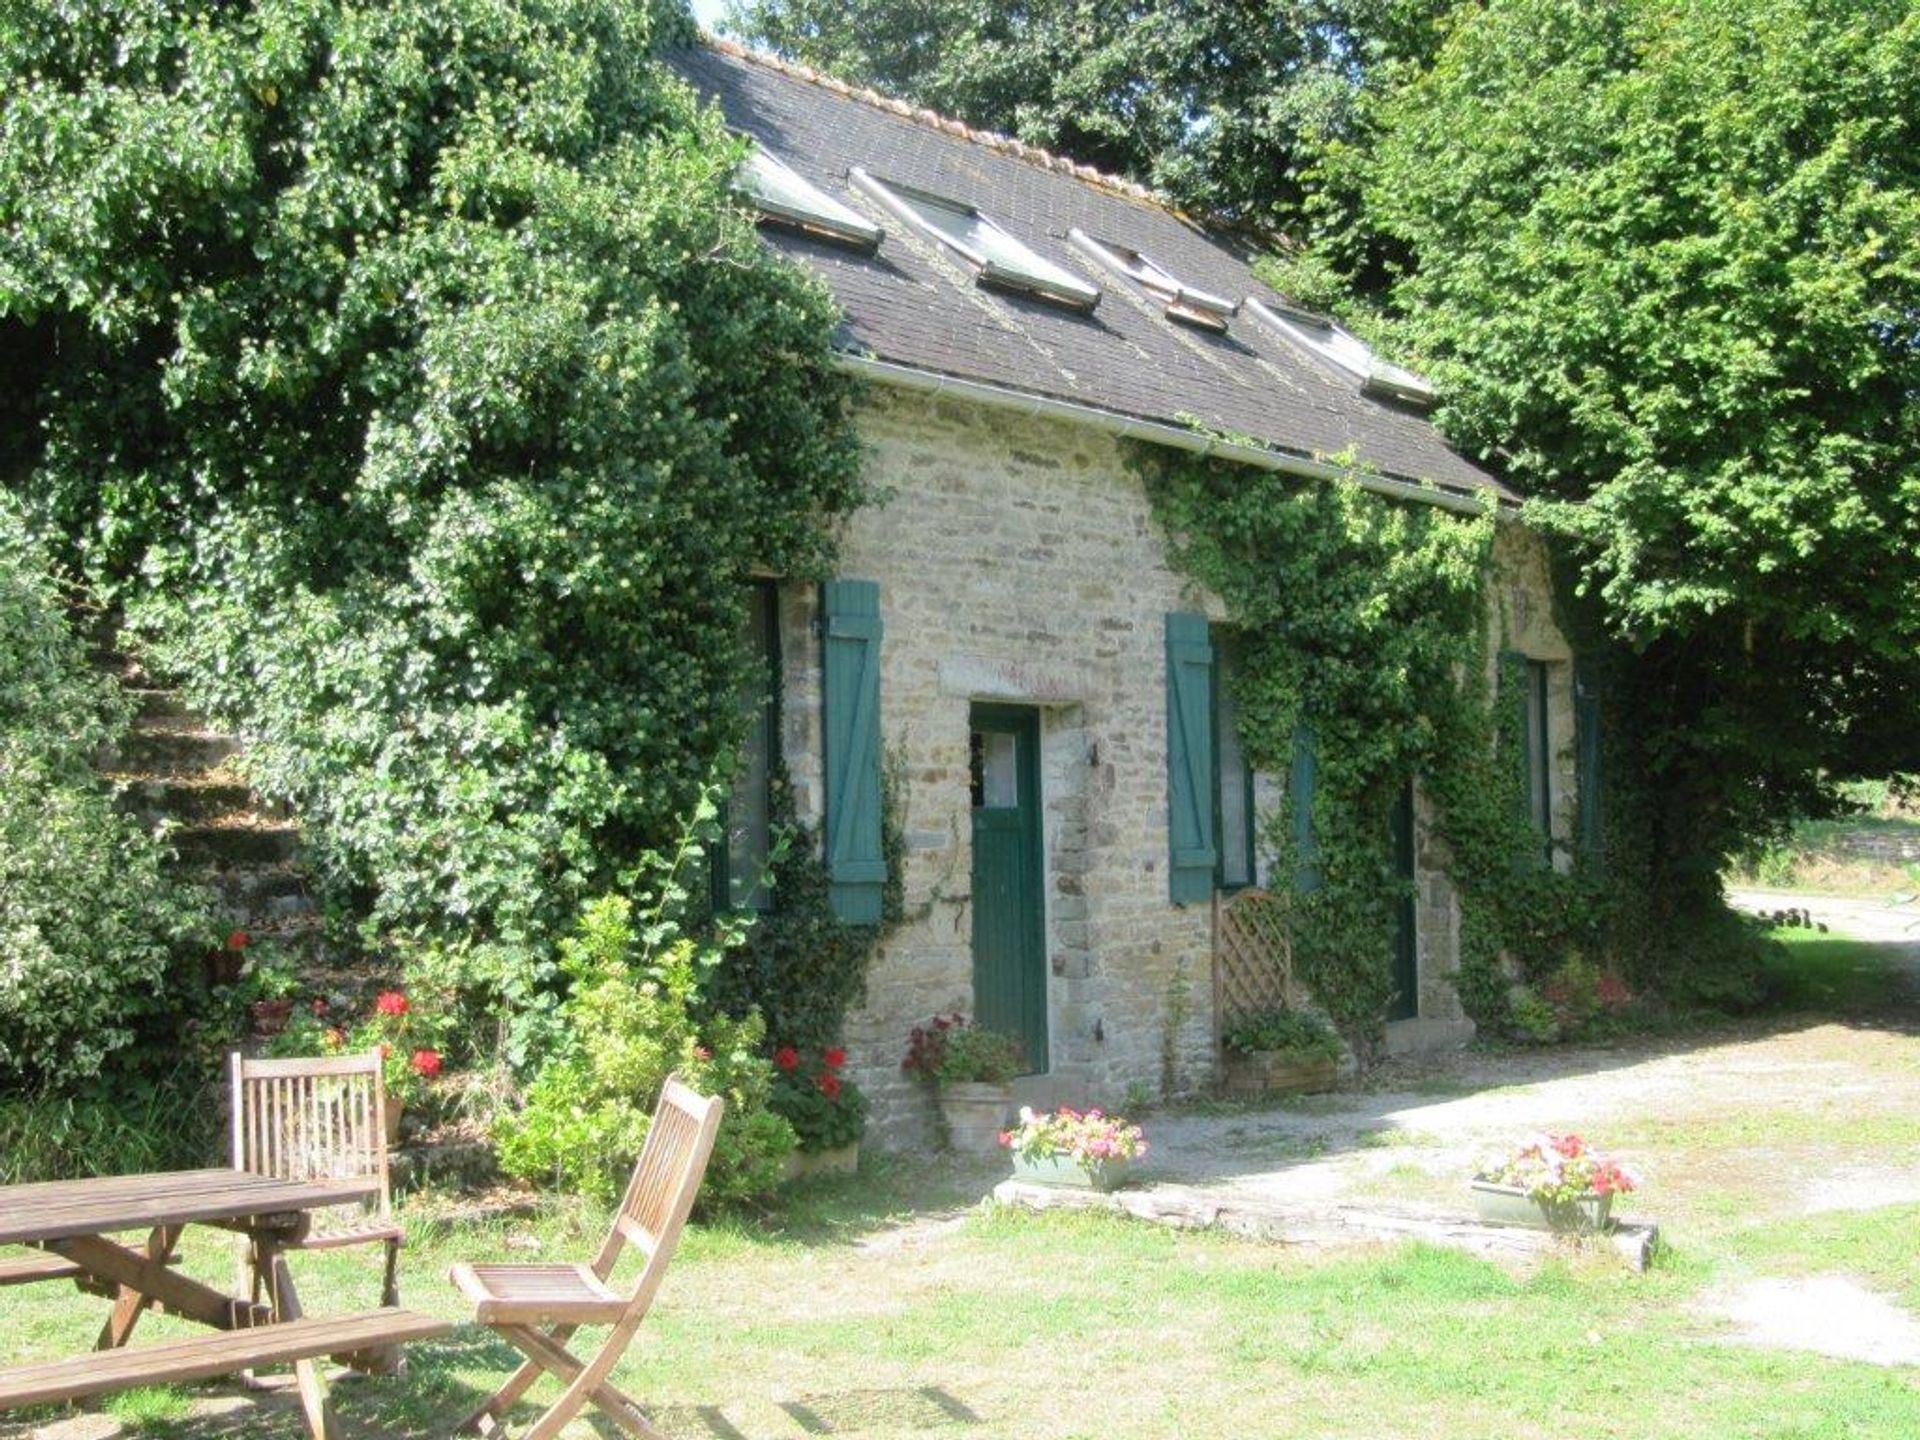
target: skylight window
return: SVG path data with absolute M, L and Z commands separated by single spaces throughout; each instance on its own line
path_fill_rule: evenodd
M 881 228 L 820 190 L 756 143 L 738 174 L 739 184 L 758 208 L 762 218 L 870 252 L 876 249 L 885 235 Z
M 1410 371 L 1377 358 L 1365 343 L 1329 318 L 1280 302 L 1267 302 L 1249 296 L 1245 307 L 1267 327 L 1360 380 L 1363 392 L 1427 408 L 1437 401 L 1437 393 L 1428 381 Z
M 979 281 L 1030 293 L 1079 310 L 1092 311 L 1099 301 L 1101 291 L 1039 255 L 976 208 L 889 181 L 881 181 L 856 166 L 849 171 L 851 181 L 901 221 L 961 256 L 974 270 Z
M 1163 267 L 1139 251 L 1097 240 L 1075 227 L 1069 231 L 1069 241 L 1101 265 L 1133 281 L 1163 301 L 1169 318 L 1217 331 L 1224 331 L 1239 307 L 1236 303 L 1184 284 Z

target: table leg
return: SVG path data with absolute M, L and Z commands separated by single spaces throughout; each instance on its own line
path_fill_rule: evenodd
M 154 1302 L 154 1296 L 145 1286 L 135 1287 L 121 1282 L 113 1309 L 97 1340 L 96 1349 L 120 1348 L 127 1343 L 139 1318 Z M 145 1245 L 145 1267 L 155 1267 L 163 1274 L 181 1235 L 180 1226 L 160 1226 L 151 1231 Z
M 297 1387 L 313 1440 L 334 1440 L 336 1429 L 326 1380 L 316 1360 L 310 1358 L 294 1361 L 294 1368 Z M 287 1322 L 301 1319 L 302 1312 L 287 1263 L 282 1255 L 263 1248 L 263 1257 L 270 1263 L 275 1314 L 278 1321 Z
M 94 1279 L 117 1287 L 115 1309 L 100 1337 L 101 1349 L 124 1343 L 139 1315 L 156 1304 L 167 1312 L 221 1329 L 242 1328 L 266 1317 L 264 1307 L 255 1307 L 177 1272 L 167 1264 L 182 1228 L 176 1225 L 157 1228 L 149 1238 L 145 1254 L 99 1236 L 74 1237 L 46 1242 L 44 1247 L 77 1263 Z

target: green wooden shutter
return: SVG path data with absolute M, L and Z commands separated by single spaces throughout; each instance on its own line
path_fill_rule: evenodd
M 1169 794 L 1169 883 L 1171 899 L 1177 904 L 1199 903 L 1211 899 L 1216 867 L 1213 779 L 1213 655 L 1207 619 L 1201 615 L 1171 612 L 1166 617 L 1166 672 Z
M 1321 882 L 1317 841 L 1313 818 L 1317 777 L 1317 737 L 1310 726 L 1296 725 L 1293 736 L 1293 756 L 1289 786 L 1288 803 L 1291 809 L 1295 858 L 1294 882 L 1296 890 L 1304 893 L 1318 889 Z
M 1575 666 L 1575 701 L 1577 788 L 1579 850 L 1582 864 L 1596 870 L 1602 867 L 1604 857 L 1602 749 L 1601 742 L 1602 710 L 1600 696 L 1600 683 L 1596 667 L 1582 661 Z
M 879 693 L 881 625 L 877 582 L 841 579 L 822 586 L 823 650 L 823 727 L 825 735 L 825 848 L 832 905 L 840 920 L 870 925 L 881 920 L 886 867 L 883 843 Z

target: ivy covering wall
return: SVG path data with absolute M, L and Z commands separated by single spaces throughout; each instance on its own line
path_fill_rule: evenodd
M 1393 990 L 1391 964 L 1397 911 L 1408 886 L 1395 865 L 1392 817 L 1396 802 L 1414 781 L 1431 803 L 1434 836 L 1459 896 L 1462 916 L 1460 994 L 1469 1013 L 1489 1032 L 1527 1031 L 1536 992 L 1564 976 L 1625 969 L 1640 983 L 1658 986 L 1663 970 L 1632 897 L 1646 888 L 1631 839 L 1640 816 L 1630 784 L 1609 783 L 1609 835 L 1626 862 L 1601 867 L 1585 853 L 1564 869 L 1551 866 L 1526 805 L 1523 720 L 1519 693 L 1501 681 L 1487 607 L 1497 522 L 1493 518 L 1387 499 L 1356 482 L 1307 481 L 1143 446 L 1132 453 L 1180 569 L 1224 601 L 1236 633 L 1237 663 L 1229 669 L 1244 750 L 1254 769 L 1294 778 L 1287 805 L 1260 818 L 1261 838 L 1286 903 L 1296 971 L 1362 1052 L 1376 1043 Z M 1719 999 L 1740 999 L 1739 945 L 1721 947 L 1730 964 Z M 1612 752 L 1642 740 L 1624 726 Z M 1294 810 L 1303 794 L 1311 814 Z
M 663 846 L 740 741 L 745 577 L 757 570 L 804 578 L 828 573 L 830 521 L 861 498 L 846 381 L 829 367 L 834 310 L 824 289 L 767 255 L 729 190 L 739 143 L 653 55 L 691 33 L 682 5 L 631 0 L 260 0 L 227 5 L 77 3 L 12 9 L 0 24 L 0 79 L 9 95 L 0 141 L 0 354 L 11 367 L 0 471 L 66 538 L 68 560 L 124 606 L 130 624 L 200 706 L 251 736 L 250 776 L 263 791 L 292 800 L 336 897 L 380 934 L 478 940 L 501 966 L 540 964 L 585 898 L 619 886 L 648 846 Z

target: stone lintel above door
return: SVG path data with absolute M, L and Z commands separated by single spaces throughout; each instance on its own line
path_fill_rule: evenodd
M 1011 702 L 1038 705 L 1062 705 L 1088 702 L 1099 691 L 1093 666 L 1069 663 L 995 660 L 961 654 L 940 661 L 939 685 L 943 694 L 970 699 Z

